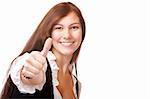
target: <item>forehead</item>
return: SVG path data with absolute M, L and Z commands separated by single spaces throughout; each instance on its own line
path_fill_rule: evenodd
M 66 16 L 61 19 L 60 18 L 60 22 L 59 20 L 57 24 L 61 24 L 68 25 L 74 23 L 80 23 L 79 18 L 74 12 L 69 13 L 67 16 Z

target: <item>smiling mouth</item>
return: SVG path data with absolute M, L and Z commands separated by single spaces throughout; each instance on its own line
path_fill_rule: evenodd
M 70 46 L 75 42 L 59 42 L 64 46 Z

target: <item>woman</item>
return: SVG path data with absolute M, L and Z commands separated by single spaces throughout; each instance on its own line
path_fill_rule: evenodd
M 8 78 L 5 85 L 1 95 L 1 99 L 12 98 L 39 98 L 60 99 L 78 99 L 79 97 L 81 85 L 77 79 L 77 72 L 76 67 L 77 59 L 83 41 L 85 36 L 85 23 L 81 13 L 78 7 L 73 4 L 69 2 L 63 2 L 56 5 L 52 8 L 50 10 L 43 19 L 29 40 L 26 45 L 21 54 L 12 62 Z M 76 71 L 76 76 L 72 72 L 74 68 Z

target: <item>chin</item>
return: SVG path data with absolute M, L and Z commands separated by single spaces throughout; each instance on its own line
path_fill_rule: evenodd
M 69 50 L 62 51 L 61 49 L 60 53 L 64 55 L 68 55 L 67 56 L 69 55 L 73 55 L 74 51 L 67 51 Z

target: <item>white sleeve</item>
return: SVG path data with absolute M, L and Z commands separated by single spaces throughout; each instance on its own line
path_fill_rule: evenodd
M 44 74 L 44 80 L 41 84 L 37 85 L 28 85 L 23 83 L 20 78 L 20 72 L 24 64 L 26 59 L 28 58 L 30 54 L 28 53 L 26 53 L 21 56 L 15 59 L 11 66 L 10 75 L 11 78 L 13 82 L 17 87 L 20 92 L 23 93 L 31 93 L 29 94 L 35 93 L 35 89 L 42 90 L 44 83 L 45 85 L 46 80 L 46 76 Z M 43 69 L 44 71 L 45 73 L 47 68 L 47 63 L 46 63 Z

